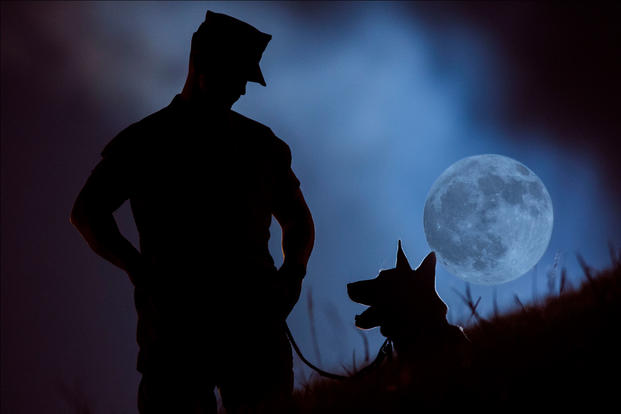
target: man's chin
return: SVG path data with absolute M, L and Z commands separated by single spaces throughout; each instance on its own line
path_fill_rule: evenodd
M 200 96 L 198 101 L 199 105 L 209 108 L 227 110 L 231 109 L 233 105 L 240 97 L 234 98 L 228 97 L 216 98 L 211 95 L 206 95 L 204 96 Z
M 228 96 L 222 97 L 218 99 L 212 99 L 212 105 L 215 107 L 220 107 L 224 109 L 231 109 L 232 106 L 239 100 L 240 96 L 241 95 L 236 95 L 238 96 Z

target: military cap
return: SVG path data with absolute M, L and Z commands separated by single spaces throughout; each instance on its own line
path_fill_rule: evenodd
M 258 83 L 266 87 L 266 84 L 258 62 L 272 36 L 262 32 L 247 23 L 224 14 L 207 11 L 206 17 L 192 37 L 191 52 L 199 66 L 207 64 L 209 58 L 215 59 L 243 71 L 249 81 Z

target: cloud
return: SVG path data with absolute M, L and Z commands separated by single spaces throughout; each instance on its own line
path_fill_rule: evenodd
M 614 128 L 595 122 L 615 109 L 596 98 L 573 100 L 573 96 L 597 97 L 609 81 L 611 97 L 617 88 L 610 74 L 617 63 L 592 50 L 594 67 L 554 65 L 554 59 L 568 60 L 572 50 L 548 57 L 544 52 L 559 44 L 562 34 L 550 37 L 553 30 L 569 31 L 571 24 L 530 27 L 527 22 L 552 16 L 536 14 L 531 6 L 517 6 L 521 13 L 513 13 L 512 6 L 490 6 L 488 10 L 455 4 L 329 3 L 203 3 L 2 3 L 2 101 L 3 281 L 10 290 L 3 289 L 3 342 L 16 357 L 9 367 L 16 407 L 30 406 L 33 412 L 45 410 L 49 395 L 32 402 L 23 393 L 32 384 L 43 390 L 50 375 L 62 371 L 73 377 L 93 369 L 101 375 L 83 382 L 88 389 L 108 384 L 98 397 L 122 396 L 118 411 L 134 406 L 134 319 L 130 288 L 119 271 L 95 257 L 67 222 L 69 207 L 105 145 L 119 130 L 168 104 L 184 83 L 191 34 L 202 20 L 207 7 L 242 18 L 274 36 L 261 61 L 268 88 L 252 85 L 235 109 L 270 126 L 293 149 L 293 164 L 317 224 L 317 240 L 305 285 L 314 290 L 317 313 L 318 338 L 325 367 L 340 366 L 343 350 L 333 347 L 335 315 L 343 316 L 346 326 L 361 308 L 347 299 L 344 283 L 374 276 L 380 268 L 393 267 L 397 240 L 402 239 L 411 264 L 416 265 L 428 251 L 422 228 L 422 213 L 427 191 L 445 168 L 462 157 L 483 153 L 501 153 L 520 160 L 544 180 L 555 206 L 555 232 L 543 268 L 555 252 L 580 250 L 593 265 L 603 264 L 607 236 L 618 241 L 619 221 L 600 178 L 597 160 L 583 153 L 585 143 L 579 136 L 592 138 L 593 153 L 615 154 L 606 138 Z M 451 308 L 452 319 L 460 318 L 462 306 L 450 288 L 464 285 L 439 266 L 438 290 Z M 311 349 L 305 294 L 289 321 L 302 349 Z M 500 305 L 512 303 L 516 291 L 524 301 L 531 293 L 531 279 L 523 278 L 498 291 Z M 363 355 L 357 331 L 350 325 L 342 343 L 359 344 L 357 355 Z M 571 100 L 558 93 L 573 77 L 592 81 L 570 88 Z M 132 233 L 128 209 L 118 214 L 122 230 Z M 278 256 L 279 228 L 272 227 L 272 252 Z M 490 304 L 491 290 L 472 290 L 484 296 L 480 309 Z M 545 79 L 563 68 L 559 83 L 548 85 Z M 382 343 L 378 332 L 369 332 L 371 349 Z M 36 360 L 27 358 L 39 343 L 42 347 Z M 548 46 L 534 51 L 528 46 L 540 41 Z M 27 379 L 23 372 L 43 373 Z M 88 359 L 91 354 L 102 355 L 96 362 Z M 587 31 L 586 40 L 599 35 Z M 537 71 L 542 59 L 544 72 Z

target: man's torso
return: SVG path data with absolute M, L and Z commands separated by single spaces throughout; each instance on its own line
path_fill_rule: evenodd
M 231 111 L 214 116 L 187 105 L 177 97 L 169 106 L 122 131 L 103 151 L 104 159 L 119 164 L 123 185 L 128 195 L 140 238 L 141 252 L 153 267 L 149 292 L 137 292 L 137 303 L 146 301 L 139 295 L 146 295 L 163 311 L 165 321 L 155 319 L 148 309 L 142 309 L 142 339 L 140 325 L 138 334 L 141 347 L 149 341 L 146 324 L 155 324 L 160 333 L 186 336 L 201 323 L 201 329 L 208 329 L 207 323 L 217 321 L 220 327 L 229 327 L 256 313 L 261 305 L 270 302 L 267 278 L 275 274 L 274 262 L 268 251 L 269 228 L 273 209 L 278 200 L 296 189 L 299 183 L 290 168 L 290 153 L 286 144 L 273 135 L 269 128 Z

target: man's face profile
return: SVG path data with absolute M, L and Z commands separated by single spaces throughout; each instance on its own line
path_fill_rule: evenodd
M 201 98 L 208 99 L 213 102 L 230 108 L 240 97 L 246 93 L 246 88 L 247 80 L 239 74 L 232 73 L 236 71 L 217 70 L 219 71 L 211 71 L 199 74 L 199 89 Z
M 214 62 L 198 72 L 198 90 L 200 98 L 207 100 L 219 106 L 223 106 L 230 108 L 240 97 L 246 93 L 247 76 L 237 67 L 218 62 Z

